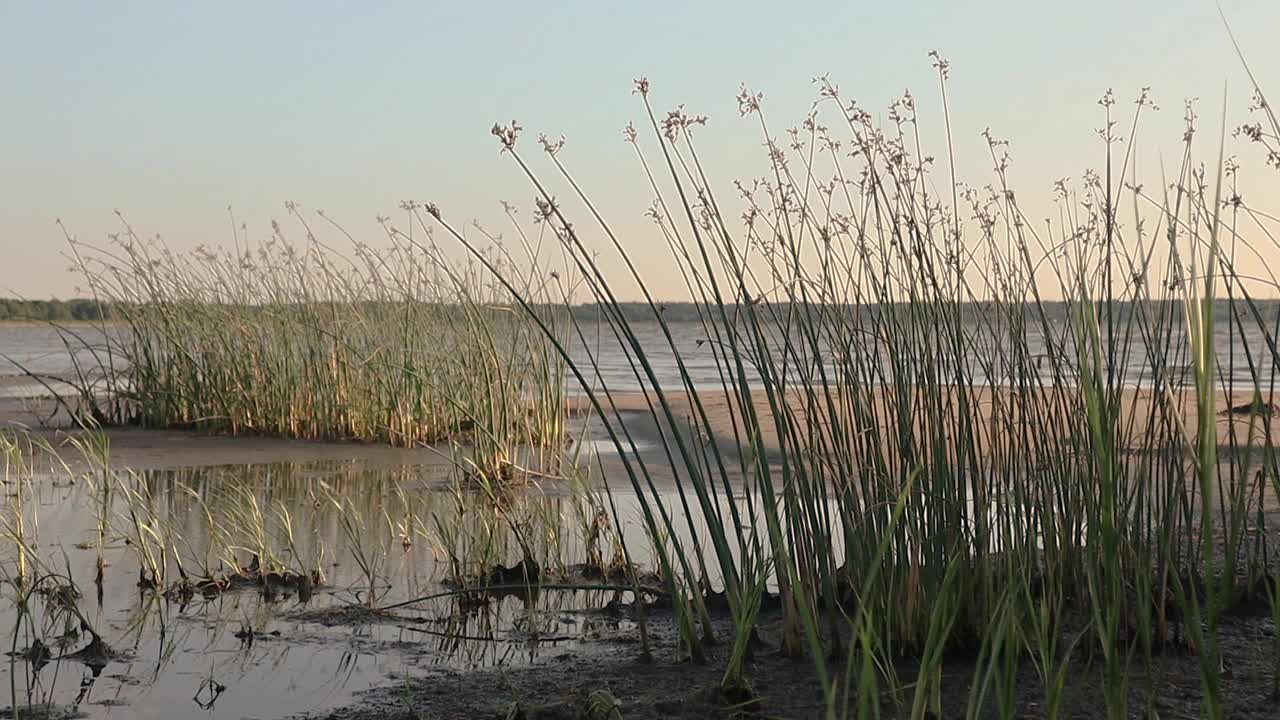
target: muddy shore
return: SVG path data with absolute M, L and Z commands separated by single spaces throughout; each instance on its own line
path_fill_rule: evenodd
M 461 720 L 469 718 L 563 720 L 588 720 L 612 716 L 592 713 L 593 698 L 611 697 L 623 718 L 650 720 L 662 718 L 824 718 L 823 697 L 810 658 L 785 658 L 778 652 L 780 619 L 776 613 L 763 614 L 759 626 L 762 642 L 748 666 L 750 687 L 728 695 L 720 690 L 732 627 L 724 617 L 716 619 L 716 631 L 725 642 L 709 647 L 706 664 L 678 660 L 675 624 L 668 612 L 651 616 L 650 635 L 656 656 L 650 661 L 641 660 L 634 633 L 616 633 L 562 654 L 551 652 L 536 664 L 521 668 L 463 672 L 443 670 L 390 679 L 386 687 L 362 693 L 351 706 L 330 712 L 300 716 L 300 720 Z M 1223 695 L 1226 699 L 1226 717 L 1251 720 L 1277 717 L 1280 701 L 1272 695 L 1274 629 L 1268 619 L 1245 611 L 1225 618 L 1220 627 L 1223 655 Z M 1153 660 L 1150 679 L 1135 663 L 1129 676 L 1131 717 L 1146 717 L 1148 681 L 1155 690 L 1153 709 L 1160 718 L 1193 720 L 1200 717 L 1200 683 L 1198 661 L 1186 646 L 1164 648 Z M 1091 720 L 1100 716 L 1103 681 L 1102 658 L 1081 653 L 1068 672 L 1060 718 Z M 965 717 L 970 690 L 979 668 L 975 649 L 952 652 L 944 663 L 942 702 L 945 720 Z M 1027 657 L 1017 675 L 1016 707 L 1020 719 L 1044 716 L 1043 682 Z M 910 687 L 898 698 L 881 696 L 881 711 L 886 719 L 909 716 Z M 913 682 L 917 664 L 904 659 L 895 670 L 901 683 Z M 844 668 L 845 655 L 828 657 L 828 667 Z

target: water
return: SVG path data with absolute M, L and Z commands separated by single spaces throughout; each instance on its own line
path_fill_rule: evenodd
M 91 376 L 97 368 L 107 360 L 105 336 L 100 329 L 86 325 L 78 325 L 65 332 L 44 324 L 22 324 L 0 323 L 0 398 L 23 398 L 47 396 L 50 390 L 61 393 L 69 392 L 71 388 L 57 379 L 75 380 L 78 375 L 77 366 Z M 30 377 L 28 373 L 41 376 L 45 382 Z
M 1257 301 L 1259 320 L 1242 304 L 1237 304 L 1240 323 L 1233 323 L 1226 303 L 1220 303 L 1214 341 L 1224 382 L 1235 388 L 1253 388 L 1253 381 L 1246 355 L 1251 355 L 1265 390 L 1280 373 L 1280 366 L 1273 362 L 1267 335 L 1274 340 L 1280 311 L 1280 300 Z M 48 394 L 46 386 L 25 376 L 20 366 L 46 377 L 76 378 L 76 366 L 57 330 L 46 326 L 0 324 L 0 398 L 32 397 Z M 1124 385 L 1149 387 L 1153 382 L 1147 344 L 1154 344 L 1157 354 L 1167 359 L 1170 383 L 1183 383 L 1189 379 L 1191 357 L 1181 305 L 1164 305 L 1166 328 L 1159 337 L 1148 340 L 1145 329 L 1130 320 L 1128 306 L 1120 306 L 1117 315 L 1117 346 L 1122 348 L 1116 359 Z M 965 307 L 965 336 L 971 344 L 964 373 L 977 385 L 1009 385 L 1016 378 L 1015 369 L 998 365 L 1010 344 L 999 336 L 1008 329 L 994 326 L 995 318 L 980 304 Z M 690 305 L 674 305 L 665 312 L 674 345 L 696 387 L 718 388 L 721 380 L 714 346 Z M 1050 329 L 1048 338 L 1030 306 L 1026 311 L 1029 370 L 1047 385 L 1054 382 L 1052 357 L 1061 358 L 1060 368 L 1078 366 L 1076 358 L 1062 356 L 1074 346 L 1063 341 L 1070 324 L 1066 305 L 1044 305 Z M 572 352 L 589 381 L 603 380 L 614 391 L 634 391 L 642 388 L 619 342 L 603 327 L 598 337 L 588 338 L 588 348 L 577 342 Z M 680 388 L 681 377 L 676 358 L 658 323 L 641 315 L 632 327 L 660 382 L 667 388 Z M 824 341 L 816 351 L 829 375 L 838 367 L 838 357 L 874 352 L 887 380 L 891 375 L 891 351 L 882 338 L 877 342 L 841 348 Z M 105 356 L 103 331 L 90 326 L 76 326 L 78 337 L 69 342 L 81 369 L 94 369 Z M 807 349 L 800 353 L 810 367 L 791 367 L 791 373 L 813 372 L 815 354 Z M 800 334 L 773 328 L 770 342 L 779 347 L 786 334 L 799 341 Z M 744 370 L 749 383 L 758 387 L 761 380 L 750 361 Z M 599 373 L 592 370 L 589 355 L 594 355 Z M 587 311 L 579 311 L 584 318 L 593 315 Z M 68 387 L 52 382 L 54 389 Z
M 69 627 L 53 621 L 42 595 L 33 600 L 33 613 L 12 641 L 20 652 L 41 636 L 56 658 L 39 669 L 22 658 L 0 658 L 0 707 L 49 705 L 82 718 L 275 718 L 349 704 L 362 689 L 396 682 L 395 678 L 447 668 L 462 670 L 519 665 L 574 648 L 606 624 L 624 623 L 583 611 L 604 606 L 611 592 L 543 592 L 535 599 L 508 595 L 464 606 L 454 597 L 437 598 L 377 619 L 349 609 L 368 598 L 368 581 L 357 557 L 376 558 L 376 604 L 385 605 L 444 591 L 450 552 L 466 558 L 483 546 L 503 565 L 520 556 L 511 534 L 470 509 L 486 506 L 479 493 L 457 498 L 443 479 L 450 473 L 442 464 L 370 468 L 360 461 L 228 465 L 122 474 L 118 480 L 148 499 L 146 513 L 192 575 L 204 575 L 203 564 L 216 569 L 230 547 L 241 565 L 248 564 L 254 547 L 255 507 L 267 545 L 290 567 L 321 569 L 325 581 L 307 598 L 297 587 L 278 586 L 271 594 L 256 586 L 169 600 L 139 587 L 139 557 L 128 504 L 114 485 L 101 592 L 94 585 L 103 484 L 61 472 L 39 472 L 28 478 L 20 512 L 12 494 L 4 511 L 9 523 L 20 514 L 26 523 L 24 538 L 49 573 L 70 574 L 79 590 L 78 608 L 116 654 L 102 668 L 66 656 L 89 643 L 84 633 L 61 648 L 52 642 Z M 575 500 L 564 494 L 531 492 L 512 499 L 504 512 L 521 523 L 539 517 L 576 518 Z M 581 539 L 569 536 L 558 547 L 535 543 L 534 553 L 550 568 L 554 556 L 569 564 L 586 558 Z M 0 623 L 14 629 L 16 587 L 4 584 Z M 9 575 L 18 563 L 16 546 L 7 536 L 0 544 L 0 563 Z M 459 539 L 446 548 L 436 525 L 456 528 Z M 344 521 L 358 524 L 358 545 L 344 532 Z M 170 557 L 167 582 L 177 582 L 177 565 Z M 351 503 L 347 512 L 330 498 Z
M 1067 337 L 1072 324 L 1065 304 L 1045 304 L 1049 334 L 1043 331 L 1044 324 L 1030 305 L 1024 313 L 1029 368 L 1013 368 L 999 365 L 1010 349 L 1007 320 L 995 317 L 983 304 L 965 306 L 963 335 L 970 344 L 964 375 L 977 386 L 1007 386 L 1019 381 L 1024 371 L 1046 385 L 1055 384 L 1053 357 L 1059 357 L 1063 383 L 1076 381 L 1068 369 L 1078 365 L 1073 344 Z M 660 382 L 668 389 L 681 387 L 680 371 L 671 348 L 673 344 L 696 388 L 720 388 L 721 378 L 714 345 L 690 305 L 676 305 L 664 312 L 674 343 L 669 343 L 657 321 L 641 319 L 633 324 L 634 331 Z M 1239 323 L 1232 322 L 1228 304 L 1219 302 L 1215 338 L 1219 366 L 1228 387 L 1250 389 L 1255 387 L 1246 356 L 1251 355 L 1264 391 L 1280 376 L 1280 364 L 1273 360 L 1268 335 L 1274 343 L 1280 311 L 1280 299 L 1257 301 L 1260 322 L 1243 303 L 1236 304 Z M 1185 331 L 1186 323 L 1180 304 L 1163 305 L 1165 328 L 1159 335 L 1130 318 L 1130 308 L 1121 304 L 1116 311 L 1115 338 L 1122 383 L 1130 387 L 1149 387 L 1154 383 L 1148 345 L 1167 363 L 1168 381 L 1176 385 L 1190 382 L 1191 354 Z M 575 347 L 575 357 L 590 381 L 603 380 L 612 391 L 636 391 L 642 387 L 620 344 L 605 327 L 587 348 Z M 839 357 L 874 355 L 885 380 L 892 379 L 892 349 L 880 338 L 877 342 L 841 347 L 828 340 L 821 341 L 816 353 L 807 347 L 799 349 L 800 365 L 791 357 L 789 370 L 792 384 L 817 378 L 815 357 L 820 357 L 828 378 L 838 378 Z M 781 348 L 789 335 L 792 342 L 807 342 L 799 332 L 770 324 L 767 331 L 774 354 L 774 368 L 782 367 Z M 744 372 L 750 386 L 760 387 L 760 374 L 748 358 Z M 914 340 L 911 347 L 926 347 L 935 340 L 927 334 Z M 955 368 L 944 368 L 943 380 L 954 376 Z M 595 356 L 599 373 L 592 372 L 589 355 Z M 867 317 L 887 310 L 863 309 Z M 1105 343 L 1107 328 L 1104 320 L 1101 330 Z

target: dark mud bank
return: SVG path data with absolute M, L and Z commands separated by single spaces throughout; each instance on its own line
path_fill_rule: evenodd
M 410 720 L 468 718 L 582 720 L 676 718 L 824 718 L 825 705 L 811 658 L 792 659 L 780 654 L 780 613 L 765 612 L 758 627 L 762 643 L 748 665 L 749 687 L 727 694 L 719 689 L 729 651 L 727 640 L 707 648 L 707 663 L 676 661 L 678 642 L 674 619 L 666 610 L 650 615 L 650 636 L 655 659 L 643 661 L 635 630 L 616 626 L 592 640 L 561 651 L 545 652 L 536 663 L 518 668 L 465 671 L 440 669 L 389 679 L 386 686 L 361 693 L 355 704 L 325 713 L 299 716 L 308 720 Z M 1239 612 L 1223 619 L 1220 626 L 1226 717 L 1249 720 L 1280 717 L 1280 700 L 1273 695 L 1275 627 L 1267 617 Z M 1154 656 L 1149 677 L 1135 660 L 1129 678 L 1131 718 L 1148 717 L 1150 709 L 1163 719 L 1200 717 L 1200 684 L 1198 660 L 1188 648 L 1171 645 Z M 1090 658 L 1087 649 L 1077 652 L 1069 672 L 1060 718 L 1098 718 L 1103 685 L 1101 656 Z M 964 718 L 978 667 L 976 654 L 958 650 L 944 663 L 943 718 Z M 1017 674 L 1017 717 L 1044 717 L 1043 683 L 1030 658 L 1025 656 Z M 906 687 L 897 698 L 887 693 L 879 699 L 883 718 L 909 717 L 915 666 L 904 660 L 895 670 L 899 684 Z M 718 638 L 732 637 L 727 617 L 715 621 Z M 828 657 L 828 668 L 843 670 L 846 657 Z M 996 717 L 994 705 L 981 716 Z

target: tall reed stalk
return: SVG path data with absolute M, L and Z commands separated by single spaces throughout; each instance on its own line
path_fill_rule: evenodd
M 495 125 L 492 134 L 535 191 L 538 224 L 554 235 L 585 298 L 596 304 L 608 347 L 569 352 L 527 288 L 528 271 L 513 275 L 431 203 L 419 208 L 467 251 L 540 331 L 603 424 L 635 496 L 673 599 L 684 646 L 696 661 L 714 638 L 707 620 L 710 592 L 725 593 L 735 635 L 726 688 L 746 672 L 742 660 L 764 593 L 777 593 L 782 609 L 782 651 L 810 657 L 828 698 L 827 716 L 878 714 L 878 696 L 901 697 L 893 658 L 920 657 L 913 714 L 933 704 L 947 647 L 982 648 L 972 710 L 1012 716 L 1018 663 L 1035 656 L 1050 706 L 1057 714 L 1071 652 L 1101 652 L 1107 716 L 1126 717 L 1134 657 L 1149 667 L 1155 651 L 1186 629 L 1203 661 L 1205 713 L 1222 716 L 1214 625 L 1238 573 L 1266 565 L 1262 544 L 1243 541 L 1249 524 L 1267 523 L 1263 497 L 1246 486 L 1250 449 L 1274 457 L 1268 399 L 1279 370 L 1277 306 L 1257 297 L 1280 287 L 1273 279 L 1246 278 L 1224 238 L 1262 256 L 1276 252 L 1275 219 L 1223 190 L 1192 158 L 1197 116 L 1189 105 L 1178 170 L 1154 194 L 1137 181 L 1135 150 L 1141 115 L 1155 109 L 1145 89 L 1123 120 L 1109 91 L 1103 99 L 1102 170 L 1054 187 L 1056 219 L 1030 219 L 1009 182 L 1010 145 L 986 132 L 992 172 L 984 187 L 961 183 L 946 110 L 950 65 L 934 53 L 943 101 L 948 165 L 942 191 L 911 93 L 891 103 L 885 124 L 819 77 L 817 110 L 780 137 L 766 119 L 761 95 L 742 88 L 740 113 L 757 124 L 767 154 L 761 178 L 735 183 L 730 201 L 712 181 L 695 142 L 708 121 L 681 108 L 657 113 L 647 79 L 635 83 L 648 131 L 625 129 L 652 195 L 650 214 L 692 301 L 695 321 L 676 327 L 631 259 L 636 245 L 622 240 L 570 172 L 564 143 L 540 139 L 548 163 L 539 171 L 519 143 L 520 125 Z M 1226 437 L 1234 452 L 1220 454 L 1222 416 L 1245 396 L 1264 431 Z M 625 356 L 638 401 L 599 371 L 604 352 Z M 659 427 L 657 455 L 637 453 L 629 408 Z M 1251 240 L 1219 218 L 1225 203 L 1254 219 L 1260 231 Z M 692 346 L 714 364 L 712 381 L 689 370 Z M 829 671 L 824 658 L 853 644 L 843 675 Z M 1063 638 L 1072 619 L 1086 618 L 1089 634 Z M 640 305 L 625 303 L 616 286 L 637 286 Z M 1216 317 L 1230 317 L 1233 340 L 1224 345 Z M 653 482 L 659 472 L 674 477 L 669 490 Z

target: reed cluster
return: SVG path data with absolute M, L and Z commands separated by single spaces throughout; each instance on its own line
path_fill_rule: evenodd
M 459 263 L 446 258 L 423 228 L 401 228 L 381 217 L 387 249 L 377 251 L 351 240 L 355 255 L 341 255 L 320 239 L 318 223 L 345 238 L 352 236 L 322 213 L 311 216 L 291 202 L 286 209 L 306 237 L 300 245 L 290 244 L 283 225 L 273 222 L 270 238 L 256 243 L 244 226 L 235 226 L 235 251 L 170 252 L 160 238 L 144 239 L 128 223 L 101 249 L 69 237 L 76 265 L 96 300 L 115 309 L 112 321 L 102 329 L 110 342 L 93 350 L 101 380 L 80 395 L 99 422 L 315 439 L 351 439 L 405 446 L 463 439 L 478 450 L 485 471 L 497 471 L 516 446 L 557 447 L 564 443 L 564 372 L 541 333 L 508 307 L 509 303 L 473 262 Z M 522 283 L 522 290 L 540 304 L 539 315 L 550 328 L 562 327 L 564 299 L 572 288 Z M 495 242 L 485 259 L 516 274 L 521 266 Z M 522 252 L 539 252 L 526 243 Z
M 727 605 L 735 626 L 725 690 L 743 688 L 760 609 L 768 600 L 782 606 L 781 650 L 810 660 L 825 691 L 827 716 L 878 717 L 885 699 L 913 718 L 941 715 L 940 685 L 947 652 L 966 647 L 977 658 L 967 716 L 1014 717 L 1018 669 L 1029 660 L 1043 684 L 1045 715 L 1058 716 L 1067 668 L 1080 651 L 1102 660 L 1107 717 L 1128 718 L 1135 697 L 1154 713 L 1153 656 L 1171 643 L 1189 646 L 1201 660 L 1204 716 L 1224 717 L 1217 629 L 1222 613 L 1245 598 L 1278 600 L 1266 539 L 1280 486 L 1270 399 L 1280 368 L 1280 315 L 1254 295 L 1280 288 L 1274 277 L 1246 278 L 1238 263 L 1249 255 L 1276 257 L 1275 218 L 1245 202 L 1220 146 L 1215 165 L 1199 164 L 1195 108 L 1189 104 L 1178 166 L 1156 186 L 1137 182 L 1132 152 L 1152 100 L 1144 90 L 1124 116 L 1110 92 L 1101 100 L 1100 170 L 1055 187 L 1056 219 L 1028 218 L 1009 181 L 1009 144 L 986 133 L 992 172 L 984 187 L 960 183 L 946 111 L 949 64 L 934 54 L 948 143 L 940 162 L 925 149 L 913 95 L 892 103 L 884 124 L 821 77 L 815 112 L 781 136 L 767 123 L 761 96 L 744 88 L 737 101 L 767 147 L 765 175 L 725 191 L 712 182 L 695 143 L 708 119 L 684 111 L 657 112 L 648 80 L 635 83 L 645 120 L 625 132 L 653 194 L 650 215 L 693 299 L 719 382 L 697 384 L 657 300 L 630 260 L 634 248 L 617 235 L 569 170 L 563 143 L 540 139 L 548 170 L 536 171 L 514 124 L 494 126 L 494 137 L 535 189 L 539 221 L 553 231 L 588 299 L 598 304 L 603 334 L 624 354 L 662 441 L 658 460 L 639 452 L 621 397 L 600 375 L 600 351 L 572 352 L 539 313 L 539 301 L 433 205 L 416 208 L 473 253 L 556 350 L 623 459 L 619 482 L 633 492 L 675 607 L 685 656 L 699 661 L 714 638 L 710 607 Z M 622 283 L 639 286 L 649 316 L 641 320 L 614 290 Z M 1280 135 L 1268 105 L 1258 101 L 1263 139 Z M 661 328 L 659 345 L 639 341 L 641 321 Z M 620 262 L 625 278 L 607 275 L 601 244 Z M 654 369 L 659 357 L 673 357 L 678 374 L 664 378 Z M 654 481 L 658 473 L 675 473 L 673 494 Z M 899 676 L 904 656 L 916 659 L 910 676 Z

